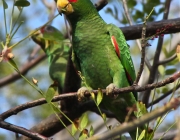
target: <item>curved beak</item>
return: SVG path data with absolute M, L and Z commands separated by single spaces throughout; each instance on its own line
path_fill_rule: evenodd
M 63 13 L 67 15 L 73 12 L 74 11 L 72 6 L 69 2 L 68 0 L 57 0 L 57 8 L 59 12 L 60 15 L 62 15 L 62 13 Z

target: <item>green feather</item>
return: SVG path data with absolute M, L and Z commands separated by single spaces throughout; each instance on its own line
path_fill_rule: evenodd
M 97 88 L 105 89 L 105 88 L 109 89 L 112 85 L 118 88 L 126 87 L 130 85 L 126 72 L 126 70 L 134 81 L 136 77 L 133 63 L 130 54 L 129 48 L 122 32 L 119 28 L 112 24 L 105 23 L 98 13 L 93 5 L 90 0 L 78 0 L 75 2 L 69 3 L 73 8 L 73 12 L 66 15 L 72 27 L 73 59 L 76 63 L 75 63 L 81 72 L 83 77 L 85 77 L 86 85 L 92 89 L 99 89 Z M 113 97 L 108 96 L 104 96 L 102 101 L 102 105 L 107 109 L 114 113 L 119 122 L 123 123 L 124 122 L 128 112 L 127 109 L 132 106 L 136 104 L 137 93 L 129 93 L 123 94 Z M 120 58 L 119 58 L 111 41 L 111 36 L 115 36 L 117 42 L 119 47 L 120 53 Z M 133 140 L 137 139 L 136 138 L 136 130 L 129 132 Z M 62 5 L 57 5 L 58 8 L 63 8 L 63 13 L 66 14 L 66 7 L 59 7 Z M 130 121 L 136 115 L 132 114 L 130 116 Z M 65 1 L 63 0 L 58 0 L 57 4 L 61 3 L 58 1 Z
M 67 63 L 67 60 L 69 52 L 69 48 L 66 42 L 68 42 L 68 41 L 64 39 L 63 35 L 59 30 L 52 26 L 48 25 L 44 27 L 43 27 L 33 35 L 32 36 L 33 41 L 40 45 L 41 47 L 48 57 L 49 63 L 49 74 L 52 80 L 58 82 L 58 89 L 59 93 L 62 93 L 64 85 L 65 75 Z

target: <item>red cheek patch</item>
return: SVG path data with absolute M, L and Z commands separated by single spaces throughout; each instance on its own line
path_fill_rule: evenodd
M 77 2 L 77 0 L 69 0 L 69 2 Z
M 45 30 L 45 26 L 42 26 L 44 27 L 40 28 L 41 33 L 44 33 Z

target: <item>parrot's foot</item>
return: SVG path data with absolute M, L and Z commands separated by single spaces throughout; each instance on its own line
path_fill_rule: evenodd
M 106 95 L 113 97 L 118 97 L 112 94 L 115 88 L 116 89 L 118 88 L 112 83 L 110 84 L 106 87 Z
M 86 91 L 87 91 L 89 90 L 85 87 L 80 87 L 82 88 L 78 89 L 77 93 L 78 99 L 78 101 L 82 101 L 85 97 L 84 95 Z

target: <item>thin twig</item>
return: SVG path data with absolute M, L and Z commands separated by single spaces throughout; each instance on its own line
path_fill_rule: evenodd
M 42 0 L 42 2 L 47 8 L 50 12 L 48 18 L 50 20 L 54 17 L 56 9 L 56 5 L 54 1 L 51 2 L 51 3 L 46 0 Z
M 149 84 L 153 83 L 154 80 L 156 76 L 157 72 L 158 65 L 159 61 L 160 54 L 162 49 L 163 41 L 164 37 L 163 39 L 163 36 L 160 36 L 158 42 L 157 48 L 156 49 L 154 58 L 152 67 L 150 73 L 149 79 L 148 82 Z M 171 0 L 166 0 L 165 7 L 165 11 L 163 17 L 164 20 L 168 18 L 169 11 Z M 144 95 L 143 98 L 143 104 L 144 102 L 147 107 L 148 104 L 150 95 L 151 91 L 152 90 L 147 90 Z
M 30 131 L 25 128 L 14 125 L 6 122 L 2 120 L 0 120 L 0 127 L 10 131 L 18 133 L 34 139 L 39 140 L 48 140 L 48 138 L 41 135 L 37 133 Z
M 172 61 L 173 60 L 177 58 L 177 55 L 175 54 L 170 57 L 164 60 L 159 61 L 158 64 L 158 65 L 162 65 Z
M 143 125 L 144 124 L 149 122 L 158 117 L 163 115 L 169 111 L 173 109 L 176 109 L 180 104 L 180 97 L 178 98 L 174 98 L 164 106 L 155 110 L 150 113 L 148 113 L 143 116 L 142 117 L 135 120 L 131 122 L 127 123 L 126 122 L 116 128 L 113 129 L 105 132 L 101 134 L 90 137 L 88 140 L 105 139 L 107 139 L 112 138 L 116 136 L 135 129 L 138 127 Z
M 128 9 L 127 3 L 126 0 L 122 0 L 123 4 L 123 6 L 125 13 L 126 16 L 130 25 L 131 25 L 132 27 L 133 23 L 130 16 Z M 149 70 L 151 69 L 151 65 L 149 61 L 146 57 L 147 56 L 144 55 L 143 59 L 143 62 L 144 60 Z M 141 44 L 139 40 L 136 40 L 136 42 L 141 52 L 142 51 L 145 55 L 145 52 L 143 52 L 145 51 L 141 49 L 144 49 L 143 46 L 141 46 Z M 138 82 L 140 78 L 139 78 L 141 75 L 141 73 L 139 73 L 138 79 L 137 77 L 136 80 L 135 84 L 138 84 Z M 144 27 L 144 23 L 143 25 L 142 29 Z M 144 38 L 145 36 L 147 34 L 144 34 Z M 142 65 L 141 63 L 140 66 Z M 142 33 L 143 35 L 143 32 Z
M 24 75 L 25 74 L 32 68 L 38 64 L 44 59 L 46 58 L 46 55 L 44 54 L 40 56 L 35 59 L 33 59 L 29 61 L 20 69 L 20 73 Z M 15 73 L 13 74 L 1 79 L 0 82 L 0 87 L 1 87 L 8 84 L 13 82 L 16 81 L 16 80 L 21 78 L 21 76 L 17 73 Z
M 137 74 L 136 80 L 134 81 L 134 85 L 138 85 L 138 83 L 142 74 L 144 68 L 145 56 L 145 50 L 147 42 L 145 38 L 146 34 L 146 29 L 147 23 L 146 25 L 147 19 L 145 19 L 142 30 L 142 34 L 141 47 L 142 48 L 141 51 L 141 60 L 139 70 Z
M 108 1 L 106 0 L 99 0 L 95 5 L 96 9 L 99 11 L 105 7 L 108 3 Z
M 178 84 L 174 90 L 174 88 L 168 91 L 158 98 L 147 105 L 147 108 L 155 104 L 156 104 L 168 96 L 174 92 L 172 91 L 174 91 L 180 88 L 180 84 Z

